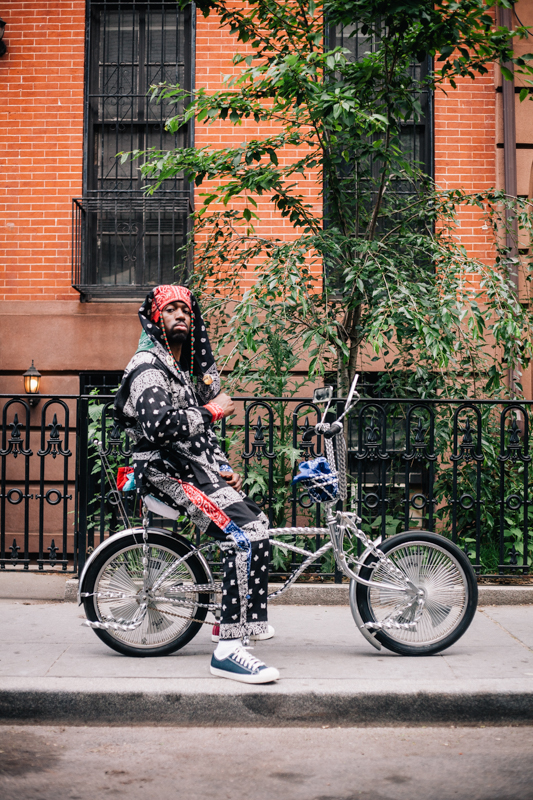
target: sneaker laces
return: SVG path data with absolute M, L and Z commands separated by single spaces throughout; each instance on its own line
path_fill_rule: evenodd
M 231 653 L 231 658 L 235 660 L 239 665 L 253 672 L 262 667 L 266 666 L 264 663 L 249 653 L 245 647 L 241 646 Z

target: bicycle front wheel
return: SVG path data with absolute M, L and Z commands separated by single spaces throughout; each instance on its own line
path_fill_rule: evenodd
M 476 577 L 466 555 L 448 539 L 432 532 L 410 531 L 391 537 L 381 544 L 380 548 L 411 583 L 423 591 L 424 601 L 422 612 L 413 627 L 409 627 L 417 615 L 417 604 L 397 614 L 405 606 L 406 594 L 399 589 L 402 583 L 400 576 L 378 560 L 375 555 L 369 554 L 359 576 L 375 583 L 373 587 L 357 584 L 356 591 L 351 593 L 363 622 L 375 622 L 385 624 L 374 636 L 384 647 L 399 654 L 412 656 L 429 655 L 442 651 L 454 643 L 465 633 L 475 615 L 478 594 Z M 407 627 L 386 627 L 390 618 Z M 378 586 L 381 582 L 398 585 L 399 590 Z
M 141 624 L 130 630 L 112 629 L 93 629 L 97 636 L 111 648 L 125 655 L 140 657 L 167 655 L 181 648 L 195 636 L 207 614 L 210 594 L 204 591 L 210 580 L 201 561 L 195 554 L 184 560 L 180 560 L 192 550 L 184 543 L 153 531 L 149 531 L 148 554 L 148 590 L 155 585 L 157 589 L 147 597 L 148 608 Z M 140 535 L 132 533 L 109 544 L 91 564 L 84 581 L 83 592 L 90 595 L 83 600 L 86 615 L 89 621 L 107 623 L 118 622 L 124 626 L 134 623 L 141 604 L 145 599 L 143 595 L 143 545 Z

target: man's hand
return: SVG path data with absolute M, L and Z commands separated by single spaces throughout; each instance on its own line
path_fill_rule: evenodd
M 231 397 L 225 393 L 220 393 L 212 402 L 216 403 L 219 406 L 224 410 L 224 417 L 229 417 L 235 413 L 235 405 Z
M 242 487 L 242 478 L 238 473 L 234 472 L 228 473 L 230 472 L 220 472 L 221 476 L 226 480 L 228 484 L 237 491 L 241 491 Z

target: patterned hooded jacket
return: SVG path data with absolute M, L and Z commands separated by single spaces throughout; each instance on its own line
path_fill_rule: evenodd
M 192 471 L 196 482 L 200 487 L 212 481 L 222 465 L 227 465 L 227 459 L 221 450 L 212 427 L 213 415 L 206 405 L 220 392 L 220 381 L 209 342 L 205 325 L 195 298 L 191 294 L 191 335 L 183 346 L 178 370 L 163 340 L 159 326 L 152 319 L 153 292 L 150 292 L 139 311 L 139 316 L 143 329 L 137 351 L 127 366 L 115 400 L 114 417 L 118 425 L 126 431 L 133 444 L 133 461 L 136 491 L 140 494 L 147 494 L 151 489 L 146 477 L 147 465 L 164 474 L 181 479 Z

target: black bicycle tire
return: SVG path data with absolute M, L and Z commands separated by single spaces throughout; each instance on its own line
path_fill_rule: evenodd
M 105 629 L 93 629 L 95 633 L 107 646 L 123 655 L 134 657 L 161 657 L 172 653 L 180 649 L 190 642 L 202 627 L 202 622 L 190 622 L 183 632 L 173 640 L 160 647 L 155 647 L 151 649 L 137 648 L 133 645 L 122 642 Z M 119 538 L 102 551 L 89 566 L 84 582 L 83 591 L 89 593 L 95 592 L 95 582 L 104 566 L 111 557 L 118 555 L 120 551 L 129 549 L 133 545 L 142 547 L 138 534 L 132 534 Z M 186 554 L 188 548 L 182 541 L 154 532 L 149 532 L 149 544 L 155 546 L 162 546 L 174 552 L 179 559 Z M 210 579 L 198 557 L 194 554 L 186 561 L 197 583 L 205 585 Z M 85 597 L 83 601 L 85 613 L 89 621 L 100 621 L 94 597 Z M 197 607 L 194 615 L 196 619 L 205 620 L 208 608 Z M 203 604 L 209 603 L 210 599 L 209 593 L 199 593 L 199 602 Z
M 438 547 L 446 551 L 456 559 L 463 571 L 468 594 L 466 605 L 462 616 L 453 630 L 442 639 L 426 646 L 418 646 L 398 641 L 389 635 L 386 630 L 379 630 L 375 635 L 375 639 L 388 649 L 401 655 L 418 656 L 433 655 L 448 648 L 462 637 L 473 620 L 476 611 L 478 598 L 478 590 L 476 577 L 468 558 L 456 545 L 447 538 L 429 531 L 407 531 L 386 539 L 379 547 L 385 554 L 402 545 L 419 542 Z M 370 594 L 371 588 L 361 584 L 357 584 L 355 596 L 358 610 L 364 623 L 376 621 L 371 608 Z M 365 560 L 365 565 L 361 568 L 360 577 L 366 580 L 371 580 L 377 557 L 370 553 Z

